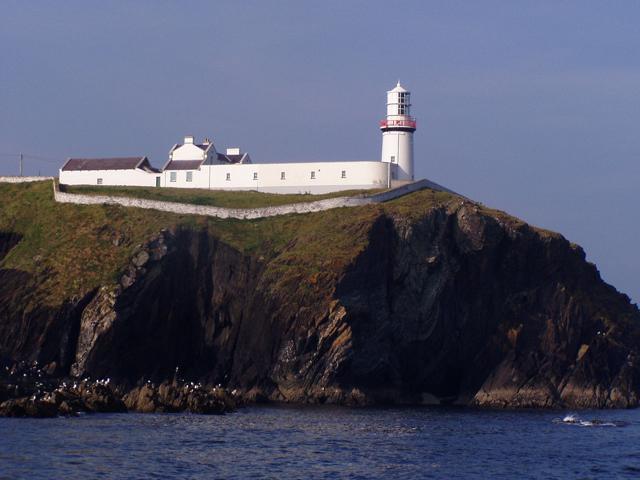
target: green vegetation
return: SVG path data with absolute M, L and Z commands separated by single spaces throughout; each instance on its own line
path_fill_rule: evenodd
M 164 226 L 176 221 L 159 212 L 151 216 L 148 212 L 133 210 L 125 212 L 121 208 L 110 206 L 85 206 L 54 203 L 51 181 L 25 184 L 0 184 L 0 231 L 17 233 L 24 238 L 0 263 L 1 268 L 12 268 L 26 271 L 35 276 L 45 300 L 58 304 L 61 297 L 83 294 L 98 285 L 111 283 L 115 278 L 115 273 L 127 260 L 138 243 Z M 122 241 L 117 248 L 114 244 L 117 235 L 122 235 Z
M 212 235 L 243 253 L 261 259 L 266 265 L 265 280 L 275 286 L 284 282 L 295 287 L 309 289 L 336 279 L 368 244 L 371 227 L 381 214 L 417 218 L 436 206 L 446 206 L 460 201 L 458 196 L 426 190 L 406 196 L 389 203 L 350 208 L 341 208 L 304 215 L 288 215 L 256 220 L 227 220 L 107 205 L 86 205 L 59 204 L 54 201 L 51 183 L 47 181 L 27 184 L 0 184 L 0 232 L 13 232 L 22 236 L 22 240 L 0 262 L 0 268 L 12 268 L 27 272 L 33 277 L 34 295 L 40 305 L 58 305 L 66 298 L 83 295 L 97 286 L 115 284 L 120 273 L 138 247 L 163 228 L 205 229 Z M 255 194 L 251 192 L 225 192 L 240 195 Z
M 103 195 L 124 196 L 154 200 L 233 208 L 254 208 L 283 205 L 295 203 L 306 203 L 329 198 L 364 195 L 380 192 L 383 189 L 375 190 L 350 190 L 319 195 L 303 194 L 273 194 L 254 191 L 231 191 L 192 189 L 140 187 L 111 187 L 89 186 L 64 186 L 64 190 L 70 193 L 77 193 L 93 195 Z

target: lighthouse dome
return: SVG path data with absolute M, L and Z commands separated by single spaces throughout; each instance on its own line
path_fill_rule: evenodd
M 393 89 L 388 92 L 390 93 L 404 93 L 408 92 L 401 84 L 399 80 L 398 80 L 397 84 Z

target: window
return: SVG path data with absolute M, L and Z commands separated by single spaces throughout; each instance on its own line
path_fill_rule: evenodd
M 282 173 L 281 171 L 281 180 L 285 180 L 286 178 L 284 170 Z
M 391 156 L 390 159 L 391 163 L 395 163 L 396 162 L 396 158 L 395 156 Z
M 258 174 L 259 173 L 255 172 L 253 174 L 253 180 L 256 181 L 258 180 Z
M 402 92 L 398 94 L 398 114 L 402 115 L 407 114 L 408 114 L 409 100 L 409 94 L 404 92 Z
M 187 172 L 186 173 L 186 181 L 188 182 L 192 182 L 193 176 L 193 172 L 189 171 Z
M 346 178 L 346 170 L 342 170 L 341 174 L 341 178 L 344 178 L 342 179 Z
M 230 173 L 226 173 L 226 181 L 230 181 L 231 180 L 230 175 Z
M 97 183 L 98 185 L 102 185 L 103 183 L 103 179 L 101 178 L 97 178 Z
M 170 182 L 176 182 L 177 180 L 177 172 L 170 172 Z
M 316 173 L 315 171 L 311 171 L 310 173 L 310 177 L 311 179 L 315 179 L 316 178 L 315 173 Z

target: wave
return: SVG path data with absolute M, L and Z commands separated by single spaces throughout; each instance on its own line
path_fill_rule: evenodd
M 566 414 L 562 419 L 557 418 L 552 421 L 555 423 L 569 425 L 573 425 L 583 427 L 622 427 L 627 425 L 627 422 L 618 421 L 612 420 L 602 420 L 598 419 L 584 420 L 580 418 L 576 413 Z

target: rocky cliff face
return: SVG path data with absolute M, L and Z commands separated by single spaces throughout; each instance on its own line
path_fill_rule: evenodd
M 453 196 L 446 201 L 412 213 L 400 202 L 383 207 L 364 207 L 369 219 L 356 227 L 366 242 L 353 255 L 338 259 L 339 251 L 315 252 L 321 260 L 315 263 L 292 252 L 314 247 L 315 238 L 299 235 L 269 257 L 242 252 L 205 228 L 181 226 L 163 230 L 137 249 L 115 285 L 105 285 L 56 307 L 42 308 L 29 304 L 29 289 L 37 280 L 20 271 L 0 270 L 0 336 L 0 354 L 11 360 L 39 361 L 52 371 L 79 376 L 108 377 L 132 385 L 143 378 L 158 382 L 179 376 L 242 390 L 248 398 L 295 402 L 374 403 L 452 403 L 497 407 L 637 407 L 640 379 L 637 351 L 640 338 L 640 313 L 628 298 L 603 282 L 594 266 L 586 262 L 583 251 L 557 234 L 538 230 L 513 218 Z M 20 239 L 6 232 L 0 236 L 0 252 L 7 252 Z M 410 202 L 423 203 L 426 197 L 414 193 Z
M 93 296 L 93 291 L 81 298 L 68 299 L 62 305 L 52 306 L 40 303 L 34 293 L 35 287 L 41 279 L 37 276 L 15 269 L 0 268 L 0 359 L 4 359 L 4 363 L 15 361 L 23 361 L 36 362 L 41 359 L 46 359 L 51 373 L 64 373 L 68 371 L 75 355 L 79 319 L 84 307 Z M 20 235 L 9 232 L 0 232 L 0 261 L 21 239 Z

